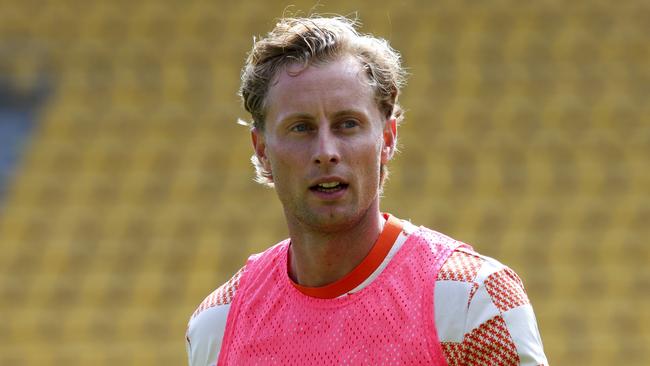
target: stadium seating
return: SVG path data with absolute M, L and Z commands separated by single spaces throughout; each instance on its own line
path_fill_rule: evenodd
M 315 2 L 297 1 L 294 8 L 280 2 L 186 0 L 24 1 L 0 0 L 0 72 L 26 88 L 46 74 L 54 86 L 0 205 L 0 365 L 179 365 L 185 362 L 183 333 L 189 316 L 201 300 L 242 265 L 248 255 L 287 236 L 280 206 L 272 190 L 254 184 L 249 134 L 236 118 L 248 118 L 238 100 L 239 71 L 254 36 L 268 31 L 283 12 L 311 11 Z M 350 14 L 357 10 L 365 30 L 388 38 L 401 52 L 411 75 L 401 100 L 408 112 L 400 131 L 401 152 L 393 163 L 382 207 L 398 216 L 445 232 L 510 265 L 522 276 L 534 306 L 550 363 L 578 365 L 650 365 L 650 250 L 647 241 L 650 223 L 650 100 L 649 3 L 644 0 L 575 2 L 548 0 L 523 4 L 509 0 L 488 2 L 407 0 L 398 2 L 322 2 L 316 12 Z

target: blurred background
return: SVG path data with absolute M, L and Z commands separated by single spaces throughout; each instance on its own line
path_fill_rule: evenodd
M 239 72 L 253 38 L 270 30 L 284 11 L 310 13 L 316 1 L 286 1 L 129 0 L 0 0 L 0 365 L 181 365 L 185 363 L 184 335 L 188 318 L 204 297 L 232 275 L 252 252 L 260 251 L 287 236 L 281 209 L 273 191 L 254 184 L 249 133 L 235 119 L 248 118 L 238 101 Z M 314 9 L 320 13 L 358 14 L 365 31 L 387 38 L 401 52 L 411 75 L 401 100 L 408 113 L 400 132 L 401 153 L 394 162 L 382 209 L 472 244 L 479 251 L 511 266 L 523 279 L 535 309 L 549 362 L 556 365 L 650 365 L 650 160 L 650 2 L 644 0 L 567 2 L 563 1 L 326 1 Z

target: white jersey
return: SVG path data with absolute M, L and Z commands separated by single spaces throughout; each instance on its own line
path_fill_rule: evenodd
M 438 275 L 434 289 L 435 324 L 443 352 L 449 365 L 547 365 L 534 313 L 521 281 L 514 271 L 495 260 L 464 248 L 459 248 L 447 259 Z M 235 295 L 244 266 L 232 278 L 207 297 L 196 310 L 190 319 L 186 336 L 186 346 L 190 366 L 211 366 L 217 363 L 231 303 Z M 360 291 L 373 281 L 386 267 L 405 242 L 409 234 L 417 228 L 405 220 L 402 231 L 381 263 L 371 275 L 349 293 Z

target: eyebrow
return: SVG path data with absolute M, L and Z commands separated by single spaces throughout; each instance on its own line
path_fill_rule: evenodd
M 283 122 L 286 121 L 298 119 L 307 119 L 312 120 L 314 119 L 313 115 L 306 113 L 294 113 L 289 115 L 282 119 Z M 347 109 L 336 112 L 333 115 L 334 118 L 350 115 L 361 115 L 365 114 L 362 111 L 353 109 Z
M 299 119 L 313 119 L 313 116 L 309 114 L 305 113 L 294 113 L 282 118 L 282 122 Z
M 347 109 L 345 110 L 339 111 L 335 113 L 334 112 L 334 117 L 338 117 L 350 115 L 364 115 L 364 113 L 362 111 L 353 109 Z

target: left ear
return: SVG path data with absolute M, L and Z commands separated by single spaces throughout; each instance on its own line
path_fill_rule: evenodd
M 381 154 L 381 163 L 384 164 L 388 163 L 391 159 L 395 151 L 397 142 L 397 123 L 395 118 L 392 118 L 386 121 L 383 131 L 383 144 Z

